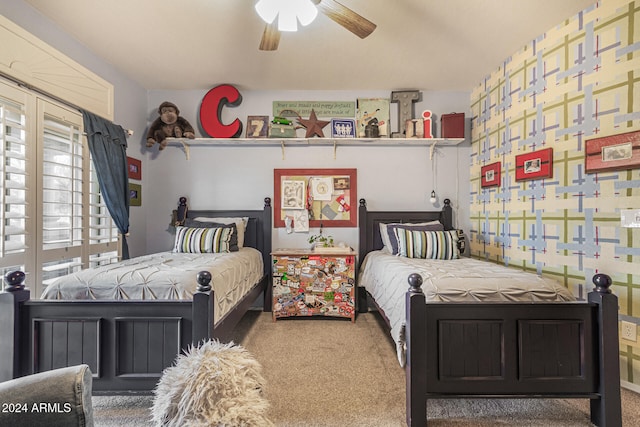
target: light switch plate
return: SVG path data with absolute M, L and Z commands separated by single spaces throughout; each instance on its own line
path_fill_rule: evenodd
M 640 209 L 623 209 L 619 212 L 621 212 L 621 227 L 628 228 L 640 228 Z

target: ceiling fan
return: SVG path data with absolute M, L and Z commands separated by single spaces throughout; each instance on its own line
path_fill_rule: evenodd
M 282 0 L 260 0 L 255 6 L 258 13 L 267 23 L 258 49 L 265 51 L 272 51 L 277 50 L 280 38 L 281 31 L 297 31 L 296 19 L 303 25 L 307 25 L 315 19 L 318 10 L 322 13 L 354 34 L 363 39 L 372 33 L 377 28 L 375 24 L 335 0 L 312 0 L 302 1 L 298 0 L 288 3 Z M 293 4 L 301 8 L 296 11 L 292 11 Z

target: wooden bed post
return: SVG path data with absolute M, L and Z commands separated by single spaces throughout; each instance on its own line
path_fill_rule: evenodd
M 595 425 L 602 427 L 622 426 L 619 368 L 618 308 L 618 299 L 609 289 L 612 283 L 611 277 L 604 274 L 597 274 L 592 278 L 596 288 L 588 294 L 588 301 L 597 304 L 598 333 L 597 335 L 599 352 L 598 356 L 599 360 L 598 391 L 599 397 L 590 400 L 591 420 Z
M 359 240 L 360 244 L 359 249 L 358 263 L 361 264 L 367 252 L 367 249 L 362 243 L 367 241 L 367 235 L 368 227 L 366 227 L 367 221 L 367 212 L 366 201 L 363 197 L 359 201 L 358 219 L 359 223 Z
M 357 264 L 359 272 L 362 263 L 367 253 L 368 249 L 363 242 L 367 242 L 367 231 L 371 228 L 367 226 L 367 213 L 366 200 L 362 197 L 359 201 L 358 219 L 359 223 L 359 243 Z M 367 294 L 364 287 L 356 287 L 356 305 L 358 313 L 364 313 L 368 312 L 368 307 Z M 373 239 L 372 235 L 370 238 Z
M 272 278 L 272 271 L 273 267 L 271 261 L 271 251 L 272 241 L 271 243 L 272 235 L 272 215 L 271 198 L 267 197 L 264 200 L 264 213 L 262 226 L 263 228 L 263 234 L 265 241 L 262 246 L 262 248 L 269 248 L 269 250 L 262 249 L 264 266 L 264 272 L 267 278 L 267 281 L 264 292 L 263 309 L 264 312 L 272 312 L 272 293 L 273 289 Z
M 192 327 L 192 343 L 195 347 L 203 341 L 213 338 L 214 316 L 214 292 L 210 284 L 212 277 L 209 271 L 202 271 L 197 274 L 198 287 L 196 292 L 193 296 L 193 305 L 192 310 L 193 314 Z
M 449 230 L 453 229 L 453 213 L 450 199 L 447 198 L 443 200 L 444 205 L 442 209 L 441 218 L 441 222 L 444 226 L 445 230 Z
M 12 379 L 22 375 L 20 367 L 22 358 L 27 357 L 21 353 L 22 347 L 20 344 L 20 332 L 22 328 L 20 327 L 21 309 L 25 301 L 30 300 L 30 291 L 24 287 L 25 272 L 19 271 L 14 271 L 6 274 L 4 279 L 7 286 L 5 291 L 0 292 L 0 341 L 3 345 L 0 345 L 0 382 Z
M 408 280 L 410 287 L 406 295 L 406 356 L 406 419 L 408 427 L 423 427 L 427 425 L 426 413 L 427 409 L 426 392 L 426 375 L 427 369 L 426 356 L 426 342 L 425 331 L 421 329 L 426 323 L 426 299 L 421 287 L 423 281 L 419 274 L 414 273 L 409 276 Z M 417 325 L 414 330 L 411 325 Z

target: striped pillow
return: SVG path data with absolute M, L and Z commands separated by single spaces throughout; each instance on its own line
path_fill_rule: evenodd
M 387 227 L 389 246 L 392 254 L 398 254 L 398 245 L 397 236 L 395 230 L 399 228 L 408 230 L 417 231 L 444 231 L 444 227 L 441 222 L 436 221 L 435 223 L 429 223 L 418 225 L 411 225 L 401 224 L 397 225 L 393 224 L 389 224 Z
M 232 228 L 233 230 L 232 235 L 230 241 L 230 252 L 239 251 L 238 236 L 237 227 L 235 223 L 230 224 L 226 224 L 210 222 L 205 222 L 197 221 L 187 218 L 184 223 L 184 227 L 199 228 Z
M 395 230 L 398 243 L 398 251 L 397 255 L 410 258 L 436 259 L 447 260 L 456 259 L 460 257 L 460 253 L 458 247 L 458 235 L 457 230 L 441 231 L 422 231 L 403 229 L 399 228 Z
M 215 253 L 230 252 L 230 245 L 233 229 L 228 227 L 210 228 L 199 228 L 176 226 L 175 242 L 173 252 L 184 253 Z

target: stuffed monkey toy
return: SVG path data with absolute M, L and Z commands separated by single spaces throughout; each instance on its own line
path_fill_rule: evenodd
M 146 147 L 152 147 L 155 143 L 159 143 L 159 150 L 163 150 L 167 144 L 166 138 L 171 137 L 181 138 L 184 137 L 192 139 L 195 138 L 194 129 L 187 120 L 179 116 L 179 109 L 175 104 L 165 101 L 158 108 L 159 117 L 152 123 L 147 134 L 147 138 Z

